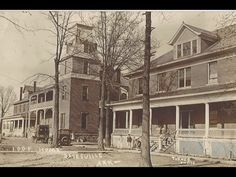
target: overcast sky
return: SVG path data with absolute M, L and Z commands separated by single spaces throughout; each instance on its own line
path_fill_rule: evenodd
M 39 72 L 44 73 L 52 74 L 54 69 L 53 64 L 53 60 L 45 61 L 51 56 L 50 53 L 53 49 L 49 43 L 52 35 L 47 31 L 29 32 L 25 32 L 21 33 L 15 29 L 13 25 L 8 22 L 4 19 L 0 18 L 0 85 L 6 86 L 11 85 L 14 87 L 18 96 L 19 87 L 23 86 L 22 81 L 29 76 Z M 152 11 L 152 26 L 156 28 L 153 32 L 152 37 L 161 42 L 161 46 L 157 52 L 158 56 L 170 50 L 172 48 L 167 43 L 172 37 L 183 22 L 195 26 L 208 30 L 213 30 L 217 28 L 217 24 L 219 17 L 223 14 L 228 12 L 226 11 L 164 11 L 164 17 L 156 11 Z M 30 14 L 19 11 L 1 11 L 0 14 L 12 19 L 20 24 L 28 26 L 30 28 L 39 29 L 48 28 L 50 25 L 45 16 L 39 11 L 30 11 Z

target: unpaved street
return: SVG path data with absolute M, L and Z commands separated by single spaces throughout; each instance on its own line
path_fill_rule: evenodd
M 29 140 L 24 138 L 8 138 L 3 141 L 0 148 L 7 147 L 9 148 L 14 145 L 15 151 L 1 152 L 0 155 L 0 167 L 65 167 L 139 167 L 140 154 L 136 153 L 126 152 L 117 152 L 116 150 L 108 152 L 99 152 L 96 147 L 96 145 L 87 145 L 65 147 L 58 149 L 53 149 L 49 148 L 49 145 L 40 143 L 38 144 L 33 143 Z M 209 162 L 207 161 L 203 162 L 197 161 L 193 159 L 187 158 L 183 159 L 173 155 L 168 157 L 164 156 L 152 155 L 152 162 L 154 167 L 178 167 L 183 166 L 202 167 L 206 166 L 229 167 L 234 165 L 229 165 L 218 163 Z

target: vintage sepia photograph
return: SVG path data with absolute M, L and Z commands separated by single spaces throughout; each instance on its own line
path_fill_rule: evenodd
M 0 167 L 156 167 L 236 167 L 236 10 L 51 10 L 0 10 Z

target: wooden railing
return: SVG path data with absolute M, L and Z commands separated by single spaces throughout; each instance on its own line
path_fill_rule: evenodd
M 47 102 L 43 102 L 34 104 L 30 104 L 29 107 L 31 109 L 43 108 L 52 107 L 54 103 L 54 101 L 45 101 Z
M 141 135 L 142 133 L 142 129 L 138 128 L 139 129 L 131 129 L 131 133 L 130 133 L 129 129 L 115 129 L 113 132 L 113 134 L 122 135 L 128 135 L 129 133 L 132 135 Z
M 179 129 L 178 134 L 178 136 L 183 137 L 203 137 L 205 134 L 205 129 Z
M 225 138 L 236 139 L 236 129 L 209 129 L 209 132 L 208 137 L 213 138 L 220 138 L 224 139 Z
M 114 129 L 113 134 L 122 135 L 128 135 L 129 133 L 129 129 Z

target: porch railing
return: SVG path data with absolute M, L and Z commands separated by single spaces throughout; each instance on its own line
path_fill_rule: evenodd
M 205 136 L 205 129 L 179 129 L 178 134 L 178 136 L 183 137 L 201 137 Z
M 142 133 L 142 129 L 140 128 L 136 129 L 131 129 L 131 134 L 134 135 L 141 135 Z
M 126 135 L 130 133 L 129 129 L 115 129 L 113 132 L 113 134 L 122 135 Z M 131 135 L 141 135 L 142 133 L 142 129 L 138 128 L 139 129 L 131 129 Z
M 129 133 L 129 129 L 114 129 L 113 134 L 122 135 L 127 135 Z
M 209 129 L 208 137 L 213 138 L 223 138 L 223 139 L 225 138 L 236 139 L 236 129 Z

